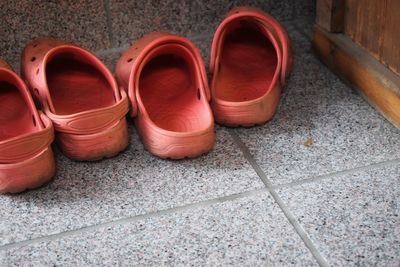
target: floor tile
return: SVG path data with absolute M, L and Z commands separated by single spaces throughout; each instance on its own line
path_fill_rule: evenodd
M 120 49 L 123 51 L 119 52 L 114 52 L 103 54 L 98 55 L 98 56 L 102 61 L 109 69 L 112 73 L 115 73 L 115 68 L 118 61 L 125 49 Z
M 295 21 L 290 21 L 288 22 L 284 22 L 280 24 L 286 29 L 286 30 L 291 41 L 292 53 L 295 55 L 300 55 L 305 53 L 309 53 L 312 51 L 311 48 L 311 44 L 309 39 L 300 32 L 297 30 L 298 26 Z
M 263 1 L 259 0 L 237 1 L 230 1 L 226 0 L 220 1 L 187 1 L 183 0 L 175 1 L 160 1 L 156 0 L 146 1 L 136 1 L 128 2 L 119 0 L 117 1 L 110 1 L 110 9 L 113 34 L 117 46 L 129 43 L 141 37 L 146 33 L 153 31 L 165 31 L 183 35 L 188 37 L 213 33 L 218 25 L 224 17 L 225 13 L 235 6 L 248 5 L 257 7 L 271 14 L 279 20 L 291 20 L 293 12 L 292 0 L 288 1 L 279 1 L 273 0 Z
M 252 196 L 185 211 L 163 215 L 125 224 L 99 229 L 93 232 L 85 232 L 58 239 L 25 246 L 7 251 L 0 251 L 6 265 L 15 266 L 26 265 L 89 266 L 185 266 L 189 265 L 206 266 L 317 266 L 313 257 L 287 220 L 273 201 L 271 196 L 267 192 Z
M 268 0 L 225 0 L 215 1 L 208 0 L 204 1 L 191 1 L 189 15 L 190 29 L 189 34 L 202 33 L 207 33 L 214 32 L 224 17 L 226 13 L 234 7 L 239 6 L 252 6 L 260 9 L 268 13 L 280 21 L 283 21 L 292 19 L 293 13 L 293 0 L 286 1 Z
M 165 209 L 190 203 L 264 187 L 262 183 L 251 167 L 234 144 L 228 132 L 222 128 L 217 130 L 217 142 L 213 151 L 207 155 L 196 159 L 176 161 L 163 160 L 150 155 L 143 147 L 139 141 L 135 131 L 130 126 L 131 143 L 130 147 L 117 157 L 97 162 L 73 162 L 56 151 L 58 173 L 54 181 L 43 188 L 16 195 L 0 195 L 0 245 L 74 229 L 158 210 Z
M 299 30 L 300 31 L 306 35 L 307 39 L 312 40 L 313 34 L 313 29 L 315 22 L 315 17 L 313 16 L 309 16 L 303 17 L 305 16 L 301 16 L 297 18 L 292 22 L 294 23 Z
M 186 34 L 188 31 L 188 25 L 189 1 L 181 0 L 176 1 L 172 0 L 164 1 L 155 0 L 147 1 L 125 1 L 119 0 L 117 1 L 110 1 L 110 11 L 113 34 L 116 46 L 120 46 L 135 41 L 147 33 L 154 31 L 164 31 L 179 34 Z
M 276 190 L 306 231 L 319 250 L 332 266 L 398 266 L 400 258 L 400 161 L 398 164 L 344 175 L 338 177 Z
M 262 126 L 235 130 L 247 146 L 270 180 L 275 184 L 280 184 L 367 165 L 378 162 L 400 158 L 400 131 L 390 124 L 359 95 L 346 85 L 323 65 L 315 56 L 299 46 L 295 51 L 294 69 L 282 96 L 279 108 L 272 121 Z M 297 43 L 297 38 L 292 40 Z
M 312 39 L 312 32 L 314 23 L 315 25 L 316 9 L 316 0 L 294 0 L 294 15 L 292 21 L 300 31 L 306 35 L 308 39 Z
M 316 0 L 294 0 L 294 14 L 296 18 L 303 17 L 308 17 L 312 19 L 315 19 L 316 13 Z
M 11 63 L 16 70 L 19 70 L 20 53 L 26 44 L 33 39 L 38 37 L 45 36 L 56 37 L 68 41 L 77 43 L 92 51 L 106 48 L 111 45 L 109 38 L 103 1 L 39 1 L 21 0 L 23 1 L 1 1 L 0 6 L 0 11 L 2 24 L 0 38 L 0 55 Z

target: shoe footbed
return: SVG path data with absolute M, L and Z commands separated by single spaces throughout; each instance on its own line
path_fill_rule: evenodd
M 36 131 L 36 123 L 31 112 L 28 107 L 26 102 L 20 91 L 12 84 L 4 81 L 0 81 L 0 142 L 10 138 L 23 134 Z
M 183 58 L 173 54 L 165 54 L 156 56 L 148 62 L 141 73 L 139 84 L 139 93 L 143 104 L 150 118 L 157 126 L 166 130 L 178 132 L 189 132 L 203 129 L 209 125 L 209 119 L 204 109 L 204 103 L 200 99 L 200 92 L 196 85 L 196 78 L 194 72 Z
M 63 115 L 67 115 L 98 108 L 110 106 L 115 103 L 114 96 L 111 86 L 102 73 L 91 65 L 87 64 L 65 54 L 59 54 L 52 59 L 47 65 L 46 70 L 47 83 L 53 103 L 56 114 Z
M 227 101 L 236 102 L 246 101 L 258 98 L 265 94 L 269 88 L 277 66 L 277 56 L 273 45 L 267 37 L 259 31 L 257 27 L 251 23 L 247 23 L 230 30 L 225 38 L 222 49 L 220 67 L 217 80 L 214 83 L 214 91 L 217 98 Z

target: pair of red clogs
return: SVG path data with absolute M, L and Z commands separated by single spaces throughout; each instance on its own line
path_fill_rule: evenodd
M 145 148 L 158 157 L 175 159 L 198 156 L 211 150 L 214 144 L 214 119 L 221 124 L 231 126 L 250 126 L 264 123 L 272 117 L 279 102 L 281 89 L 290 70 L 292 62 L 289 39 L 284 29 L 270 16 L 254 8 L 242 7 L 231 10 L 216 31 L 212 45 L 210 70 L 213 75 L 211 90 L 209 89 L 205 67 L 199 51 L 188 39 L 167 33 L 151 33 L 137 41 L 122 55 L 117 64 L 115 78 L 99 59 L 86 50 L 72 44 L 53 39 L 37 39 L 28 44 L 23 51 L 21 65 L 21 79 L 5 61 L 0 61 L 0 192 L 18 192 L 44 184 L 54 176 L 56 167 L 51 147 L 55 132 L 59 146 L 65 155 L 76 160 L 96 160 L 115 155 L 128 146 L 128 134 L 125 116 L 131 107 L 130 112 Z M 37 110 L 31 95 L 35 100 L 42 111 Z

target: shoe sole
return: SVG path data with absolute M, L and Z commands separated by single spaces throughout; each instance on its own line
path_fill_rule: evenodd
M 61 133 L 56 133 L 57 141 L 62 152 L 70 159 L 78 161 L 97 161 L 106 158 L 110 158 L 115 156 L 125 149 L 128 145 L 129 142 L 127 124 L 125 117 L 114 126 L 102 132 L 89 135 L 76 135 Z
M 0 193 L 19 193 L 30 189 L 34 189 L 42 186 L 50 182 L 53 178 L 56 172 L 56 168 L 53 153 L 50 147 L 44 150 L 35 157 L 16 164 L 6 164 L 0 165 Z

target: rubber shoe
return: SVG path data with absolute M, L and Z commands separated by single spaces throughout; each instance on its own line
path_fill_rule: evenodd
M 37 188 L 50 181 L 55 174 L 56 170 L 51 144 L 54 139 L 54 130 L 51 120 L 41 112 L 37 110 L 27 87 L 23 81 L 12 69 L 6 62 L 0 59 L 0 193 L 15 193 L 30 189 Z
M 132 108 L 131 113 L 140 137 L 146 149 L 153 154 L 162 158 L 179 159 L 187 157 L 196 157 L 206 153 L 213 148 L 215 138 L 213 117 L 209 102 L 210 97 L 206 73 L 203 61 L 197 48 L 187 39 L 179 36 L 166 33 L 151 33 L 134 43 L 120 58 L 116 67 L 116 77 L 120 86 L 128 93 Z
M 127 147 L 128 143 L 128 135 L 125 115 L 129 110 L 129 103 L 126 93 L 120 90 L 112 74 L 102 62 L 90 52 L 73 44 L 50 38 L 41 38 L 33 41 L 26 46 L 22 54 L 21 71 L 22 75 L 27 82 L 35 99 L 40 103 L 45 113 L 52 121 L 54 125 L 58 144 L 65 155 L 74 160 L 91 161 L 114 156 Z
M 239 7 L 230 11 L 216 30 L 213 40 L 210 61 L 210 71 L 213 75 L 211 89 L 212 100 L 211 104 L 215 119 L 217 123 L 228 126 L 251 126 L 265 123 L 272 118 L 278 106 L 282 88 L 292 68 L 292 57 L 289 38 L 283 27 L 271 16 L 255 8 L 249 7 Z

